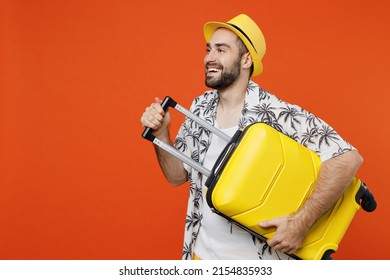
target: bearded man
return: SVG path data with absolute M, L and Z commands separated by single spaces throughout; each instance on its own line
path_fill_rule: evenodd
M 259 227 L 277 227 L 275 235 L 266 242 L 259 239 L 211 211 L 205 199 L 206 188 L 204 184 L 206 179 L 201 173 L 155 145 L 158 161 L 167 180 L 174 186 L 179 186 L 190 180 L 190 192 L 187 213 L 182 259 L 290 259 L 289 254 L 293 254 L 300 246 L 308 230 L 340 197 L 354 176 L 362 162 L 362 158 L 354 147 L 344 140 L 324 121 L 298 106 L 283 101 L 263 89 L 250 79 L 262 73 L 263 66 L 261 61 L 265 53 L 266 47 L 263 34 L 255 22 L 248 15 L 241 14 L 226 22 L 207 22 L 204 27 L 207 50 L 204 60 L 206 86 L 212 89 L 197 97 L 193 100 L 190 111 L 232 137 L 237 130 L 256 122 L 266 123 L 289 136 L 294 135 L 294 139 L 313 151 L 320 157 L 322 163 L 314 190 L 303 206 L 297 212 L 267 221 L 259 221 Z M 175 138 L 174 146 L 206 167 L 211 169 L 225 145 L 225 141 L 202 129 L 187 117 Z M 170 114 L 162 109 L 160 99 L 156 98 L 154 103 L 147 107 L 141 118 L 142 125 L 153 129 L 153 135 L 167 144 L 172 145 L 168 128 L 170 121 Z M 321 141 L 329 131 L 332 135 L 332 141 Z M 295 112 L 292 118 L 285 118 L 286 112 Z M 310 141 L 307 141 L 307 132 L 310 132 Z

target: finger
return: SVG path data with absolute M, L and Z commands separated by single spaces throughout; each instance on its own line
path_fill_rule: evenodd
M 259 222 L 259 226 L 263 228 L 266 228 L 271 227 L 270 222 L 268 221 L 261 221 L 263 222 Z
M 144 127 L 149 127 L 155 130 L 156 129 L 157 129 L 161 126 L 163 118 L 159 114 L 155 115 L 152 113 L 150 113 L 150 110 L 147 110 L 143 115 L 141 119 L 141 122 Z
M 280 249 L 277 249 L 280 251 L 287 254 L 292 254 L 296 251 L 296 247 L 291 244 L 283 244 Z
M 158 113 L 162 113 L 164 116 L 165 112 L 162 107 L 161 105 L 163 101 L 164 100 L 159 99 L 161 98 L 155 97 L 155 103 L 159 104 L 160 106 L 157 107 L 162 109 L 158 111 L 160 112 Z
M 148 115 L 146 119 L 150 124 L 154 125 L 155 128 L 153 129 L 156 129 L 160 127 L 161 127 L 163 121 L 163 117 L 160 115 L 155 115 L 157 116 L 152 115 Z
M 299 248 L 293 247 L 292 247 L 287 251 L 285 252 L 288 254 L 294 254 L 297 250 Z
M 275 219 L 263 221 L 259 222 L 259 226 L 265 228 L 274 227 L 278 227 L 280 224 L 280 219 L 276 218 Z
M 280 240 L 276 237 L 275 236 L 267 240 L 267 244 L 271 247 L 274 248 L 280 244 Z
M 297 247 L 292 243 L 288 241 L 284 240 L 278 240 L 277 238 L 273 238 L 268 240 L 267 239 L 267 244 L 274 249 L 280 251 L 284 253 L 290 254 L 294 253 L 297 249 Z
M 290 249 L 289 245 L 285 242 L 278 240 L 274 238 L 267 240 L 267 244 L 272 248 L 281 252 L 285 253 L 290 250 Z
M 165 113 L 162 109 L 160 105 L 156 103 L 153 104 L 145 110 L 146 115 L 147 113 L 146 118 L 147 116 L 148 120 L 151 120 L 151 118 L 155 118 L 156 119 L 160 122 L 163 122 L 164 117 Z
M 154 130 L 158 129 L 157 125 L 152 122 L 151 122 L 148 120 L 143 116 L 141 119 L 141 123 L 144 128 L 150 128 Z
M 156 102 L 152 104 L 151 107 L 157 112 L 161 115 L 164 116 L 165 114 L 165 112 L 162 107 L 160 102 Z M 160 100 L 157 98 L 156 98 L 156 99 Z

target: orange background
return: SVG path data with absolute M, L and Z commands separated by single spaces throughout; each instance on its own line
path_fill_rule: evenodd
M 140 116 L 155 96 L 171 95 L 184 106 L 189 106 L 192 98 L 204 92 L 203 57 L 206 51 L 202 30 L 203 24 L 211 19 L 225 21 L 240 13 L 247 13 L 259 24 L 265 35 L 267 43 L 263 74 L 255 79 L 261 86 L 282 99 L 300 105 L 324 119 L 360 151 L 365 160 L 357 174 L 374 193 L 378 202 L 378 209 L 372 213 L 359 211 L 334 257 L 338 259 L 390 259 L 389 223 L 390 205 L 389 185 L 385 178 L 389 173 L 389 58 L 390 2 L 386 0 L 336 1 L 258 1 L 166 1 L 122 0 L 100 1 L 42 1 L 2 0 L 0 9 L 0 259 L 180 259 L 189 185 L 178 188 L 169 187 L 159 169 L 151 144 L 141 138 Z M 173 122 L 171 128 L 174 136 L 183 117 L 172 112 Z

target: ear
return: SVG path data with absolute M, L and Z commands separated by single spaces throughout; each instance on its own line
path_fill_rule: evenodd
M 249 52 L 248 52 L 242 56 L 242 61 L 241 59 L 242 67 L 242 68 L 246 68 L 250 69 L 252 65 L 252 62 L 253 64 L 252 58 Z

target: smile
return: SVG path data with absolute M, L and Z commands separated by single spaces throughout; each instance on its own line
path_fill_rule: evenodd
M 206 67 L 206 73 L 207 75 L 212 74 L 220 73 L 222 70 L 220 68 L 214 67 Z

